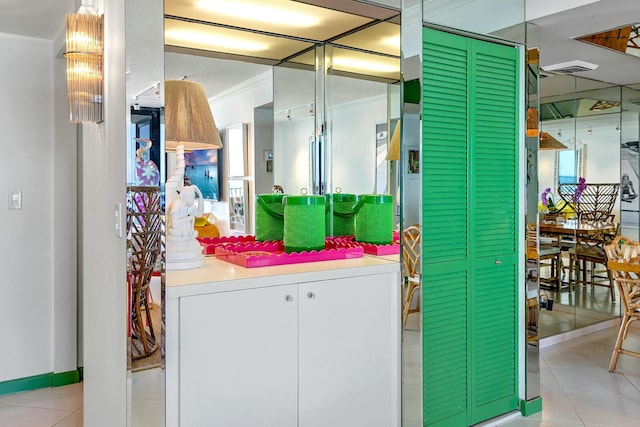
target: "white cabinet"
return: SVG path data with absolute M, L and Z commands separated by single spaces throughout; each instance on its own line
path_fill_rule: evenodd
M 180 425 L 190 427 L 231 426 L 272 426 L 297 427 L 297 347 L 298 328 L 297 323 L 297 290 L 295 285 L 277 287 L 210 294 L 181 298 L 180 305 Z
M 398 271 L 388 269 L 378 274 L 340 274 L 305 276 L 308 281 L 287 282 L 287 276 L 282 277 L 283 286 L 276 283 L 267 286 L 181 296 L 167 311 L 167 423 L 178 420 L 180 426 L 224 426 L 377 427 L 399 427 L 400 353 L 400 324 Z M 178 329 L 171 319 L 175 314 L 179 324 Z M 174 345 L 178 346 L 179 357 L 175 358 Z M 172 386 L 177 387 L 178 392 L 171 392 Z
M 392 293 L 398 290 L 391 275 L 376 275 L 301 284 L 299 288 L 300 301 L 299 316 L 299 414 L 301 427 L 386 427 L 396 425 L 394 406 L 397 402 L 394 395 L 397 367 L 393 350 L 397 336 L 392 329 L 396 322 L 389 301 L 394 299 Z

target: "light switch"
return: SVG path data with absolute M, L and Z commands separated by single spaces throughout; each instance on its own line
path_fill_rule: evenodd
M 21 190 L 9 190 L 9 209 L 12 210 L 17 210 L 22 209 L 22 194 Z

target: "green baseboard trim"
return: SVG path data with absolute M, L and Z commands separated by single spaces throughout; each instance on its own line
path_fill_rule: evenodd
M 61 373 L 52 373 L 52 386 L 55 387 L 63 386 L 80 382 L 80 374 L 79 370 L 70 371 Z
M 38 389 L 63 386 L 80 382 L 82 377 L 81 367 L 77 370 L 60 373 L 48 373 L 22 378 L 0 382 L 0 396 Z
M 52 381 L 52 374 L 49 373 L 22 378 L 1 382 L 0 383 L 0 395 L 5 395 L 25 391 L 51 387 Z
M 520 411 L 522 416 L 526 417 L 531 415 L 542 411 L 542 399 L 543 398 L 539 397 L 529 401 L 523 400 L 520 401 Z

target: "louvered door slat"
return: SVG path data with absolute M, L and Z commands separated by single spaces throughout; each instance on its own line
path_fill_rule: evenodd
M 474 350 L 470 369 L 472 389 L 469 400 L 472 407 L 470 421 L 475 423 L 508 411 L 517 408 L 517 355 L 516 274 L 517 232 L 517 162 L 519 134 L 518 115 L 518 51 L 513 48 L 474 40 L 472 69 L 476 77 L 470 90 L 474 110 L 470 117 L 473 143 L 472 150 L 474 160 L 471 174 L 473 203 L 470 227 L 473 241 L 470 245 L 470 257 L 473 267 L 468 275 L 473 284 L 470 301 L 472 305 L 469 346 Z
M 423 274 L 422 279 L 424 426 L 467 426 L 517 408 L 516 285 L 518 141 L 518 50 L 424 28 L 423 39 L 422 182 Z

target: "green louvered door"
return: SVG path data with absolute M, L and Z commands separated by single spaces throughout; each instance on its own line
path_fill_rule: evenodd
M 423 113 L 422 117 L 423 193 L 423 279 L 422 296 L 424 425 L 453 427 L 471 425 L 517 408 L 517 252 L 518 209 L 517 204 L 520 85 L 518 49 L 463 37 L 424 28 L 423 47 Z

